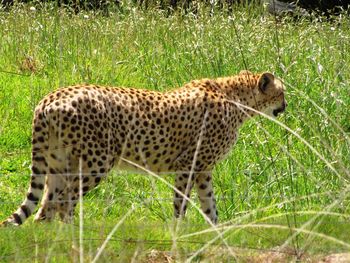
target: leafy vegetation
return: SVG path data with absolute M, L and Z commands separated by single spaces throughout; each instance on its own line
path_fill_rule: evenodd
M 15 210 L 25 195 L 30 173 L 31 120 L 34 107 L 44 95 L 61 86 L 83 82 L 119 86 L 129 86 L 163 90 L 180 86 L 193 79 L 233 75 L 243 69 L 259 72 L 270 71 L 284 79 L 286 85 L 288 106 L 286 113 L 275 122 L 261 117 L 250 120 L 241 130 L 240 139 L 226 160 L 217 165 L 214 172 L 214 181 L 221 224 L 216 231 L 209 227 L 194 206 L 190 207 L 185 220 L 177 223 L 172 218 L 172 190 L 161 181 L 151 176 L 114 171 L 103 184 L 86 196 L 83 207 L 84 220 L 80 221 L 78 206 L 75 224 L 67 225 L 57 222 L 36 225 L 29 221 L 20 228 L 0 228 L 0 261 L 72 261 L 78 258 L 88 261 L 93 260 L 108 235 L 115 225 L 120 225 L 98 259 L 104 261 L 149 260 L 154 251 L 162 251 L 161 258 L 174 257 L 180 260 L 242 260 L 264 249 L 279 249 L 292 258 L 301 258 L 305 254 L 323 254 L 350 250 L 349 236 L 350 114 L 349 108 L 350 102 L 350 18 L 340 15 L 331 21 L 278 19 L 264 14 L 260 7 L 234 7 L 232 13 L 202 7 L 195 13 L 177 11 L 170 16 L 163 11 L 155 9 L 143 10 L 125 5 L 121 11 L 111 10 L 107 16 L 91 12 L 75 14 L 52 5 L 46 5 L 38 9 L 23 4 L 6 12 L 0 11 L 0 216 L 3 220 Z M 162 177 L 172 184 L 173 178 L 170 174 Z M 194 194 L 192 199 L 198 204 Z

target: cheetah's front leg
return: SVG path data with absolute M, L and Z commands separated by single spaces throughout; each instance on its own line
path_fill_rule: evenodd
M 176 189 L 182 193 L 183 195 L 180 195 L 177 191 L 175 191 L 174 200 L 174 213 L 176 218 L 182 217 L 185 215 L 187 207 L 187 200 L 182 196 L 184 195 L 190 198 L 190 193 L 193 187 L 193 177 L 190 176 L 189 173 L 182 173 L 176 175 L 175 185 Z
M 212 176 L 210 172 L 205 172 L 201 173 L 198 173 L 195 181 L 196 187 L 201 205 L 201 208 L 203 212 L 207 215 L 209 220 L 214 224 L 217 224 L 218 216 L 216 206 L 215 196 L 214 195 L 212 183 Z

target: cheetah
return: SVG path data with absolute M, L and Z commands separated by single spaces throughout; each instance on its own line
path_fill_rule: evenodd
M 72 222 L 75 207 L 81 195 L 96 187 L 112 168 L 123 169 L 143 168 L 158 174 L 171 173 L 175 176 L 174 209 L 175 218 L 185 216 L 187 202 L 194 185 L 198 194 L 202 212 L 206 215 L 206 220 L 210 223 L 216 224 L 218 218 L 212 182 L 212 169 L 217 162 L 225 157 L 237 140 L 239 127 L 247 120 L 260 112 L 275 117 L 286 109 L 285 91 L 281 80 L 270 73 L 254 74 L 248 71 L 242 71 L 238 75 L 213 79 L 194 80 L 180 88 L 164 92 L 160 92 L 133 88 L 105 87 L 94 85 L 83 85 L 71 86 L 59 89 L 46 96 L 37 106 L 34 113 L 32 135 L 32 160 L 30 185 L 25 199 L 19 208 L 1 224 L 6 225 L 21 225 L 34 211 L 41 199 L 41 205 L 35 216 L 35 221 L 51 221 L 57 213 L 62 221 Z

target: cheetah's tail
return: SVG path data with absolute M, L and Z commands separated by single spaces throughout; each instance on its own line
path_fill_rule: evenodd
M 33 124 L 32 157 L 32 165 L 31 169 L 32 171 L 31 175 L 29 188 L 25 199 L 18 209 L 8 218 L 0 224 L 0 226 L 14 225 L 16 226 L 20 225 L 34 212 L 37 205 L 43 194 L 46 177 L 47 169 L 47 161 L 48 139 L 49 136 L 48 131 L 49 130 L 48 125 L 43 113 L 37 113 L 34 118 Z

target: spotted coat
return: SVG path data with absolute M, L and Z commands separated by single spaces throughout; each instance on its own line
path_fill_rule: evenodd
M 71 221 L 81 190 L 83 194 L 94 188 L 107 174 L 114 167 L 121 169 L 139 168 L 159 174 L 170 173 L 175 175 L 175 185 L 174 208 L 176 218 L 185 214 L 187 200 L 183 196 L 189 196 L 194 184 L 197 190 L 202 210 L 209 222 L 217 223 L 217 213 L 212 184 L 212 170 L 215 164 L 225 156 L 237 140 L 238 130 L 242 123 L 260 111 L 273 116 L 285 110 L 286 105 L 283 86 L 280 80 L 269 73 L 255 74 L 248 71 L 244 71 L 235 76 L 213 79 L 195 80 L 180 88 L 163 93 L 148 90 L 129 88 L 104 87 L 93 85 L 79 85 L 62 88 L 46 96 L 36 107 L 33 122 L 32 145 L 32 172 L 30 184 L 26 198 L 22 204 L 3 224 L 21 225 L 34 211 L 37 204 L 41 199 L 41 206 L 35 217 L 37 221 L 53 219 L 56 213 L 65 221 Z

